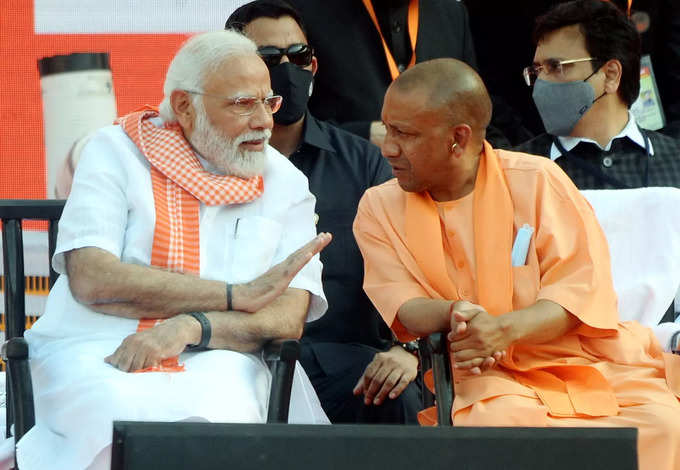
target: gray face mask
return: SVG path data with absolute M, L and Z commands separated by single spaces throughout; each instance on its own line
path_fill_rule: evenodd
M 532 96 L 547 133 L 558 136 L 565 136 L 569 135 L 580 119 L 604 93 L 595 100 L 595 89 L 586 81 L 590 76 L 584 80 L 561 83 L 537 79 L 534 85 Z

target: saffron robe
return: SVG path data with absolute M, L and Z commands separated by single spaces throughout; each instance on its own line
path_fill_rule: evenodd
M 404 193 L 395 179 L 367 191 L 360 203 L 353 229 L 365 261 L 364 289 L 401 341 L 415 339 L 396 318 L 399 307 L 412 298 L 463 300 L 479 303 L 495 316 L 532 305 L 539 299 L 552 300 L 580 319 L 583 324 L 568 334 L 541 345 L 517 344 L 510 347 L 506 361 L 477 377 L 455 369 L 456 395 L 452 412 L 455 425 L 538 426 L 630 426 L 640 428 L 639 450 L 641 469 L 680 469 L 680 358 L 664 353 L 651 331 L 634 322 L 619 323 L 606 240 L 591 208 L 566 175 L 553 162 L 524 154 L 495 150 L 485 143 L 474 193 L 455 201 L 436 203 L 426 194 Z M 510 249 L 517 230 L 526 223 L 534 228 L 525 266 L 510 266 Z M 506 303 L 502 293 L 508 287 Z

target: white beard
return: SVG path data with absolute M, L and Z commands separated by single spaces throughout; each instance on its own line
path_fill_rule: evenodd
M 211 124 L 204 109 L 196 109 L 197 114 L 194 129 L 190 142 L 199 154 L 215 166 L 218 172 L 225 175 L 231 175 L 246 179 L 263 173 L 266 162 L 266 151 L 244 151 L 239 149 L 239 145 L 245 141 L 261 139 L 265 139 L 265 149 L 271 135 L 271 130 L 246 132 L 232 139 L 222 133 Z

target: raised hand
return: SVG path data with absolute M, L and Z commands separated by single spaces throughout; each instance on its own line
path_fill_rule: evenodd
M 331 242 L 333 236 L 329 233 L 321 233 L 309 242 L 288 256 L 285 260 L 271 268 L 266 272 L 249 283 L 233 285 L 232 306 L 234 310 L 253 313 L 263 308 L 285 291 L 294 277 L 311 259 Z

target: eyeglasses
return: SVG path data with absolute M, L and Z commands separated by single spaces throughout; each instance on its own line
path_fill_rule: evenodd
M 585 58 L 575 59 L 568 60 L 546 59 L 542 65 L 533 65 L 523 68 L 523 76 L 527 86 L 532 86 L 542 71 L 548 75 L 558 79 L 565 79 L 563 66 L 571 64 L 589 61 L 600 61 L 600 59 L 590 57 Z
M 305 44 L 293 44 L 286 48 L 278 48 L 274 46 L 265 46 L 258 48 L 257 52 L 258 54 L 269 68 L 273 67 L 279 64 L 283 56 L 287 56 L 288 60 L 292 63 L 301 67 L 305 67 L 311 65 L 313 54 L 313 49 L 309 46 Z
M 184 90 L 185 92 L 198 95 L 212 97 L 224 100 L 229 106 L 229 110 L 236 115 L 245 116 L 253 114 L 257 107 L 258 103 L 262 103 L 264 105 L 265 111 L 270 114 L 274 114 L 280 109 L 283 99 L 281 95 L 275 95 L 263 98 L 248 96 L 233 98 L 210 94 L 194 90 Z

